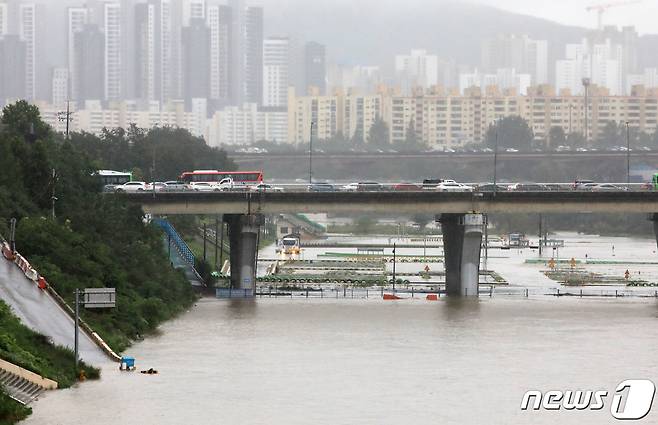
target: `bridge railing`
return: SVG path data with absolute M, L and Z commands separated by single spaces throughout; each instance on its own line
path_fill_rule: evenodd
M 254 186 L 237 186 L 230 189 L 223 187 L 210 185 L 202 188 L 186 188 L 178 190 L 170 190 L 156 191 L 154 195 L 161 193 L 201 193 L 205 192 L 220 193 L 268 193 L 291 192 L 436 192 L 463 192 L 490 193 L 494 191 L 493 183 L 487 182 L 468 182 L 460 183 L 460 186 L 438 186 L 434 184 L 425 184 L 421 182 L 363 182 L 359 183 L 341 182 L 288 183 L 281 183 L 270 181 L 266 185 Z M 552 192 L 650 192 L 658 190 L 649 183 L 599 182 L 594 185 L 576 187 L 573 182 L 534 182 L 530 183 L 496 182 L 495 192 L 539 192 L 543 193 Z
M 195 268 L 196 259 L 194 254 L 189 247 L 182 238 L 168 221 L 163 219 L 154 219 L 153 223 L 161 227 L 183 259 L 187 263 L 191 266 Z

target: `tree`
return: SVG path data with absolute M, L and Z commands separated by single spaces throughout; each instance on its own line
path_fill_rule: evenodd
M 418 137 L 415 125 L 415 123 L 412 118 L 409 123 L 406 130 L 405 134 L 405 138 L 404 142 L 395 144 L 396 148 L 402 151 L 422 151 L 426 149 L 426 145 L 422 139 Z
M 548 140 L 549 138 L 549 146 L 553 148 L 566 145 L 567 141 L 566 135 L 563 128 L 558 126 L 554 126 L 550 128 Z
M 355 233 L 360 234 L 369 234 L 372 230 L 373 226 L 377 223 L 371 217 L 367 216 L 360 216 L 355 222 Z
M 584 135 L 581 133 L 576 132 L 572 132 L 567 135 L 566 141 L 566 145 L 570 147 L 575 148 L 582 147 L 586 145 L 586 141 Z
M 368 137 L 368 144 L 372 146 L 379 147 L 386 147 L 390 146 L 390 138 L 388 125 L 381 118 L 377 118 L 373 123 L 369 130 Z
M 419 214 L 415 214 L 412 218 L 412 221 L 420 226 L 421 229 L 423 229 L 432 221 L 432 217 L 431 215 L 423 214 L 417 213 Z
M 534 135 L 526 120 L 519 116 L 510 116 L 504 118 L 489 126 L 485 139 L 485 143 L 492 149 L 496 147 L 496 137 L 498 140 L 497 144 L 499 149 L 512 148 L 520 150 L 531 150 L 534 138 Z
M 613 121 L 607 121 L 606 124 L 601 132 L 598 136 L 597 140 L 597 144 L 602 147 L 609 147 L 626 145 L 625 130 L 626 129 L 622 129 L 620 125 Z

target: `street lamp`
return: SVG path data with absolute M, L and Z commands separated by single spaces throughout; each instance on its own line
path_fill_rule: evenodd
M 498 148 L 499 126 L 499 121 L 494 121 L 495 129 L 495 137 L 494 154 L 493 187 L 493 193 L 495 194 L 497 190 L 497 158 Z
M 582 81 L 585 91 L 585 99 L 584 97 L 585 105 L 585 142 L 586 146 L 589 146 L 589 136 L 588 117 L 589 113 L 588 94 L 589 87 L 591 83 L 591 78 L 583 78 Z
M 310 131 L 309 148 L 309 184 L 312 185 L 312 154 L 313 150 L 312 149 L 313 135 L 314 121 L 311 121 Z
M 627 185 L 631 184 L 630 183 L 630 147 L 629 126 L 629 121 L 625 121 L 626 129 L 626 136 L 627 148 L 626 152 L 627 160 Z

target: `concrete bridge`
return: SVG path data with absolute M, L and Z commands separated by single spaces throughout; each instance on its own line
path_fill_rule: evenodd
M 382 191 L 378 192 L 281 192 L 155 193 L 139 193 L 124 195 L 133 201 L 141 204 L 144 212 L 155 216 L 168 215 L 210 215 L 223 214 L 228 224 L 231 254 L 231 286 L 236 289 L 255 289 L 255 264 L 259 227 L 263 222 L 263 214 L 300 213 L 338 213 L 361 212 L 414 214 L 419 213 L 432 213 L 442 225 L 446 274 L 446 292 L 451 295 L 477 295 L 481 245 L 485 215 L 491 213 L 646 213 L 654 223 L 654 230 L 658 242 L 658 191 L 557 192 L 430 192 L 424 191 L 406 192 Z

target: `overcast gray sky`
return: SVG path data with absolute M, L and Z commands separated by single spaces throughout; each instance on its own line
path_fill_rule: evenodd
M 592 28 L 596 27 L 597 21 L 597 12 L 587 12 L 586 7 L 591 5 L 623 2 L 623 0 L 469 0 L 476 3 L 484 4 L 515 12 L 536 16 L 562 23 Z M 640 33 L 658 33 L 658 0 L 644 0 L 639 2 L 610 8 L 605 12 L 603 20 L 604 24 L 627 25 L 634 25 Z

